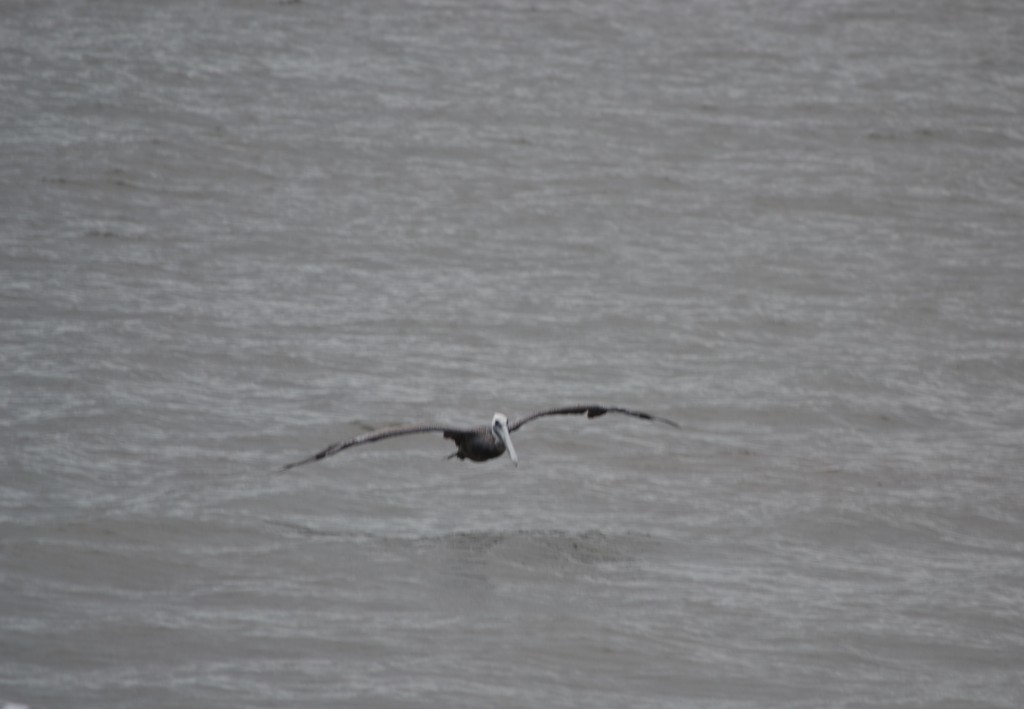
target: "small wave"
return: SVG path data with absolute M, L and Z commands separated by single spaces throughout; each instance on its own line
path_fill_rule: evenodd
M 446 549 L 455 553 L 489 557 L 494 559 L 533 566 L 562 565 L 568 562 L 588 565 L 625 561 L 636 557 L 645 547 L 653 544 L 653 538 L 648 535 L 630 533 L 609 535 L 597 530 L 578 532 L 559 530 L 514 530 L 510 531 L 461 531 L 421 539 L 420 543 Z
M 265 523 L 307 538 L 357 539 L 394 551 L 402 549 L 424 552 L 441 551 L 469 559 L 503 561 L 531 566 L 563 565 L 567 562 L 587 565 L 625 561 L 635 558 L 656 544 L 655 538 L 648 534 L 627 532 L 618 534 L 607 534 L 598 530 L 589 530 L 580 532 L 563 530 L 499 530 L 459 531 L 415 537 L 389 536 L 365 532 L 320 528 L 292 521 L 264 519 Z

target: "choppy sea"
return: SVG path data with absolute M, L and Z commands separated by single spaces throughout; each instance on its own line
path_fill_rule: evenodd
M 1024 10 L 1019 2 L 838 2 L 333 0 L 170 2 L 11 0 L 0 11 L 0 706 L 62 707 L 1018 707 L 1024 704 Z M 572 402 L 627 406 L 679 421 L 681 431 L 625 417 L 540 419 L 513 434 L 521 463 L 444 460 L 453 447 L 439 436 L 413 436 L 360 447 L 280 475 L 281 465 L 376 427 L 419 422 L 469 426 Z

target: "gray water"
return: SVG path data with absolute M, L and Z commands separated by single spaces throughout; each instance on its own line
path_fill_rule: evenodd
M 1019 2 L 553 2 L 127 2 L 7 2 L 0 7 L 0 283 L 2 382 L 0 510 L 0 700 L 32 707 L 1020 707 L 1024 701 L 1024 9 Z M 678 420 L 681 431 L 623 417 L 545 419 L 514 434 L 521 465 L 444 461 L 452 446 L 437 435 L 389 440 L 279 475 L 280 465 L 377 426 L 423 422 L 468 425 L 571 402 L 626 405 Z

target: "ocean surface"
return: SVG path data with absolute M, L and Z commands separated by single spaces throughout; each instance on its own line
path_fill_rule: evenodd
M 0 702 L 40 709 L 95 707 L 643 708 L 1024 707 L 1024 6 L 1016 0 L 946 1 L 495 0 L 4 1 L 0 13 Z M 454 448 L 437 434 L 370 444 L 280 475 L 280 466 L 374 427 L 421 422 L 472 426 L 573 402 L 628 406 L 679 421 L 680 430 L 620 416 L 543 418 L 513 434 L 521 463 L 444 460 Z

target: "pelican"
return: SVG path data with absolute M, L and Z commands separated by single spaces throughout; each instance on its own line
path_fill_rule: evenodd
M 439 432 L 456 444 L 458 450 L 447 457 L 482 462 L 499 457 L 507 451 L 514 466 L 518 467 L 518 457 L 509 434 L 529 422 L 542 417 L 558 415 L 577 415 L 586 414 L 588 418 L 596 418 L 608 413 L 616 413 L 662 423 L 679 429 L 678 424 L 668 419 L 629 409 L 596 405 L 575 405 L 542 410 L 516 419 L 510 423 L 505 414 L 495 413 L 490 424 L 473 428 L 457 428 L 440 425 L 413 425 L 378 429 L 345 441 L 335 443 L 308 457 L 284 466 L 283 471 L 332 456 L 348 448 L 397 436 Z

